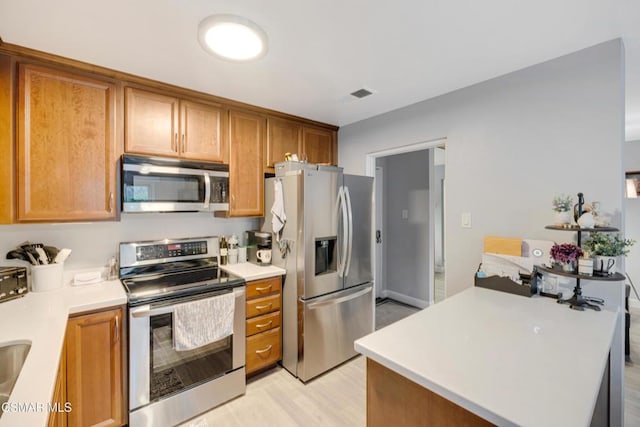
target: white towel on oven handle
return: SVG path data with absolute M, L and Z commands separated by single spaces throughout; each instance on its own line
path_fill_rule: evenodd
M 176 351 L 185 351 L 194 349 L 227 337 L 233 333 L 233 326 L 235 299 L 234 292 L 199 300 L 175 305 L 173 313 L 173 346 Z

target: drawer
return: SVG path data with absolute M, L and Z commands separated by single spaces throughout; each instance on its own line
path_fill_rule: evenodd
M 275 328 L 281 325 L 281 311 L 277 311 L 272 313 L 252 318 L 246 321 L 246 336 L 249 336 Z
M 282 352 L 281 335 L 281 330 L 279 327 L 274 329 L 248 337 L 246 343 L 246 373 L 248 374 L 274 364 L 280 360 Z
M 281 296 L 279 293 L 277 294 L 265 297 L 253 299 L 246 302 L 246 318 L 248 319 L 255 316 L 261 315 L 280 310 L 281 306 Z
M 246 298 L 249 299 L 263 296 L 277 292 L 281 292 L 281 276 L 277 276 L 277 277 L 260 280 L 252 281 L 247 283 L 246 290 Z

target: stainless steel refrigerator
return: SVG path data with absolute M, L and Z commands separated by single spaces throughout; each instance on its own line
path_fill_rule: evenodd
M 283 338 L 283 367 L 304 382 L 355 356 L 354 341 L 374 331 L 374 297 L 371 259 L 373 178 L 342 174 L 342 168 L 289 163 L 276 165 L 277 177 L 267 179 L 265 185 L 265 217 L 263 231 L 272 231 L 272 207 L 274 203 L 274 181 L 279 180 L 282 184 L 282 198 L 286 220 L 279 242 L 273 238 L 272 263 L 287 270 L 283 290 L 282 318 Z

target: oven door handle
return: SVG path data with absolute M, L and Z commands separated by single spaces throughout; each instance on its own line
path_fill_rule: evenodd
M 135 318 L 141 318 L 170 313 L 174 312 L 174 306 L 169 306 L 152 309 L 151 310 L 150 305 L 146 305 L 138 308 L 132 309 L 130 311 L 131 316 Z

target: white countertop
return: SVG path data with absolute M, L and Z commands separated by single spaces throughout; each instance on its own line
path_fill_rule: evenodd
M 243 278 L 247 281 L 256 280 L 286 274 L 286 270 L 273 265 L 263 266 L 256 265 L 252 263 L 246 262 L 245 263 L 220 265 L 222 270 Z
M 550 298 L 530 298 L 474 287 L 356 341 L 354 349 L 373 360 L 497 425 L 550 426 L 589 426 L 612 341 L 617 315 L 614 311 L 574 311 Z
M 48 421 L 47 403 L 51 402 L 58 370 L 68 317 L 71 314 L 126 304 L 126 294 L 119 280 L 115 280 L 95 284 L 76 287 L 67 285 L 62 288 L 45 292 L 30 292 L 21 299 L 0 303 L 0 345 L 31 341 L 31 348 L 10 397 L 9 403 L 41 405 L 43 409 L 26 412 L 5 412 L 0 419 L 0 426 L 46 426 Z

